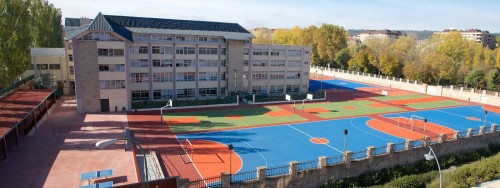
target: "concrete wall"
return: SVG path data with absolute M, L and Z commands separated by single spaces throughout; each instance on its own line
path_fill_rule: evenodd
M 77 41 L 76 47 L 79 53 L 74 55 L 75 65 L 76 99 L 77 97 L 77 108 L 79 113 L 96 112 L 101 112 L 100 103 L 99 74 L 98 68 L 97 47 L 97 43 L 94 41 Z
M 236 71 L 236 90 L 241 91 L 243 84 L 243 80 L 242 73 L 243 73 L 244 41 L 240 40 L 230 40 L 228 41 L 227 52 L 227 74 L 228 72 L 227 79 L 227 85 L 226 90 L 229 91 L 235 91 L 235 69 Z
M 399 78 L 389 77 L 389 78 L 378 75 L 349 71 L 337 69 L 333 69 L 323 68 L 323 73 L 324 75 L 338 78 L 362 82 L 385 87 L 389 87 L 411 91 L 430 95 L 447 97 L 456 99 L 463 100 L 480 103 L 491 105 L 500 106 L 500 98 L 498 92 L 496 92 L 493 94 L 489 94 L 484 90 L 480 91 L 468 90 L 464 90 L 464 88 L 457 88 L 453 86 L 436 86 L 419 83 L 417 82 Z M 321 67 L 316 67 L 312 66 L 310 70 L 311 73 L 321 74 Z

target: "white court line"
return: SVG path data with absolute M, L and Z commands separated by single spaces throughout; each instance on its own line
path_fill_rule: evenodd
M 390 139 L 384 138 L 380 136 L 366 131 L 360 128 L 353 124 L 352 120 L 351 118 L 350 123 L 352 126 L 360 131 L 365 133 L 366 134 L 367 134 L 380 138 L 380 139 L 392 142 L 397 142 L 395 141 Z M 394 125 L 394 126 L 398 127 L 395 125 Z M 392 123 L 391 125 L 393 125 Z M 400 128 L 399 126 L 398 128 Z M 402 127 L 401 129 L 403 129 Z M 406 128 L 405 130 L 407 130 Z M 385 134 L 387 134 L 386 132 Z M 391 136 L 393 136 L 392 134 Z
M 315 138 L 314 137 L 294 127 L 289 124 L 286 125 L 288 126 L 305 135 L 311 138 Z M 328 144 L 323 144 L 341 153 L 343 153 L 343 152 Z
M 205 184 L 206 185 L 208 185 L 204 178 L 196 166 L 196 165 L 192 159 L 190 157 L 190 160 L 193 162 L 191 163 L 197 172 L 198 174 L 201 178 Z M 181 147 L 184 151 L 186 153 L 187 153 L 186 151 L 179 140 L 176 134 L 175 137 Z M 187 157 L 189 158 L 189 156 Z

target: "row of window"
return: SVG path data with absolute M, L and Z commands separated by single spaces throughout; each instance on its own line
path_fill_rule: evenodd
M 270 71 L 269 74 L 269 79 L 281 79 L 285 79 L 285 74 L 287 79 L 300 79 L 301 77 L 301 72 L 299 71 L 289 71 L 285 73 L 286 72 L 284 71 Z M 257 80 L 268 79 L 268 72 L 266 71 L 253 71 L 252 75 L 252 79 L 255 80 Z M 246 79 L 248 79 L 248 72 L 244 72 L 243 74 L 243 78 Z
M 100 89 L 122 89 L 126 88 L 125 81 L 126 80 L 101 80 L 100 79 L 99 84 Z
M 196 42 L 194 41 L 203 42 L 210 42 L 212 43 L 221 41 L 225 43 L 225 39 L 223 37 L 220 41 L 219 37 L 198 36 L 194 36 L 178 35 L 174 36 L 174 35 L 154 34 L 149 35 L 147 34 L 137 34 L 133 36 L 134 40 L 143 41 L 150 41 L 148 40 L 155 41 L 174 41 L 175 38 L 175 41 L 189 41 Z
M 267 67 L 269 62 L 269 65 L 275 67 L 283 67 L 286 65 L 286 61 L 284 60 L 270 60 L 272 61 L 262 60 L 253 60 L 252 62 L 252 66 L 257 67 Z M 288 67 L 301 67 L 301 61 L 293 60 L 289 60 L 288 63 Z M 248 66 L 248 64 L 249 60 L 244 60 L 243 66 Z M 309 62 L 305 60 L 304 64 L 309 64 Z
M 99 71 L 104 72 L 125 72 L 125 65 L 123 64 L 99 64 Z
M 204 97 L 217 96 L 218 89 L 222 97 L 223 96 L 225 95 L 225 87 L 223 87 L 219 89 L 217 88 L 199 88 L 198 91 L 198 96 L 200 97 Z M 153 99 L 156 100 L 165 100 L 170 99 L 174 97 L 174 89 L 165 89 L 161 90 L 153 90 Z M 149 90 L 134 90 L 136 91 L 131 91 L 132 99 L 132 101 L 145 100 L 149 100 Z M 177 89 L 176 92 L 176 98 L 189 98 L 196 97 L 195 94 L 196 92 L 194 88 L 189 88 L 187 89 Z
M 285 56 L 285 50 L 278 50 L 270 49 L 272 50 L 266 49 L 253 49 L 253 55 L 259 55 L 268 56 L 270 52 L 271 57 L 272 56 Z M 288 50 L 287 53 L 289 57 L 298 57 L 302 55 L 302 50 Z M 244 50 L 244 55 L 249 55 L 249 50 L 250 49 L 246 48 Z M 305 54 L 307 54 L 310 52 L 306 51 L 305 50 Z
M 221 67 L 225 67 L 227 61 L 225 60 L 198 60 L 198 67 L 218 67 L 219 61 Z M 152 66 L 155 67 L 173 67 L 173 61 L 171 60 L 161 59 L 163 60 L 157 59 L 153 59 L 152 62 Z M 178 67 L 196 67 L 196 60 L 186 59 L 183 60 L 181 59 L 177 60 L 176 59 L 175 66 Z M 148 59 L 131 59 L 130 62 L 130 66 L 133 67 L 148 67 L 149 63 Z
M 198 75 L 198 80 L 201 81 L 216 81 L 221 80 L 225 80 L 226 78 L 226 73 L 224 72 L 219 76 L 218 72 L 199 72 Z M 153 78 L 153 82 L 173 82 L 173 78 L 174 74 L 170 72 L 165 72 L 167 73 L 154 73 L 152 74 Z M 185 72 L 181 73 L 176 73 L 175 76 L 175 80 L 179 82 L 184 82 L 195 81 L 195 72 Z M 149 74 L 147 73 L 131 73 L 130 77 L 132 83 L 142 83 L 149 82 Z
M 36 65 L 37 69 L 38 70 L 59 70 L 61 69 L 60 64 L 38 64 Z M 29 69 L 33 69 L 32 65 L 29 67 L 31 68 L 27 68 Z
M 173 52 L 173 47 L 159 46 L 152 46 L 152 54 L 164 54 L 171 55 Z M 198 50 L 198 54 L 209 55 L 218 55 L 219 53 L 219 48 L 215 48 L 199 47 Z M 175 49 L 175 53 L 178 54 L 195 54 L 197 48 L 193 47 L 176 47 Z M 134 46 L 130 47 L 130 53 L 133 54 L 148 54 L 148 46 Z M 220 54 L 222 55 L 226 55 L 226 48 L 221 48 L 220 50 Z
M 79 38 L 78 39 L 78 40 L 89 41 L 123 41 L 117 37 L 113 35 L 108 32 L 91 32 Z
M 284 93 L 284 86 L 282 85 L 271 85 L 269 89 L 269 93 L 272 94 L 280 94 Z M 252 86 L 252 94 L 267 94 L 267 86 Z M 300 92 L 300 85 L 286 85 L 286 93 L 293 93 Z M 307 85 L 303 85 L 306 87 L 307 87 Z
M 124 56 L 124 50 L 122 49 L 103 49 L 99 48 L 98 51 L 98 56 Z

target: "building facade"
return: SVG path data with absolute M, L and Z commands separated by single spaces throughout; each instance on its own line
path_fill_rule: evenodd
M 99 13 L 91 23 L 67 31 L 67 53 L 73 60 L 75 76 L 77 105 L 79 113 L 121 110 L 130 110 L 132 102 L 190 98 L 191 99 L 223 98 L 231 92 L 243 93 L 276 94 L 307 92 L 308 88 L 309 57 L 310 47 L 306 46 L 263 45 L 250 44 L 253 35 L 238 24 L 228 23 L 148 18 L 103 15 Z
M 490 47 L 488 48 L 493 49 L 496 47 L 496 36 L 492 34 L 489 33 L 489 31 L 484 31 L 477 29 L 468 29 L 463 31 L 455 29 L 446 29 L 441 32 L 436 32 L 435 34 L 441 35 L 445 35 L 451 32 L 460 32 L 460 33 L 464 39 L 465 39 L 479 43 L 486 47 Z
M 357 40 L 364 42 L 371 39 L 379 39 L 384 40 L 388 39 L 391 40 L 395 40 L 399 38 L 400 36 L 404 35 L 401 31 L 387 30 L 368 30 L 362 32 L 357 36 Z

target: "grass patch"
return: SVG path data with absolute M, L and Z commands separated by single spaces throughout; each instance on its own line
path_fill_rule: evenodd
M 406 106 L 417 109 L 427 109 L 432 108 L 447 107 L 456 106 L 464 104 L 464 103 L 456 101 L 449 100 L 445 100 L 443 101 L 425 102 L 419 103 L 407 104 Z
M 427 98 L 428 96 L 420 94 L 405 94 L 407 95 L 391 96 L 387 96 L 371 97 L 373 99 L 380 100 L 380 101 L 393 100 L 411 99 L 423 98 Z
M 403 109 L 391 106 L 383 107 L 379 107 L 377 108 L 367 105 L 375 102 L 371 101 L 365 100 L 360 100 L 358 101 L 337 102 L 319 103 L 313 103 L 305 104 L 304 109 L 317 108 L 323 108 L 328 110 L 330 112 L 321 112 L 315 115 L 325 119 L 342 117 L 363 115 L 383 113 L 404 111 Z

